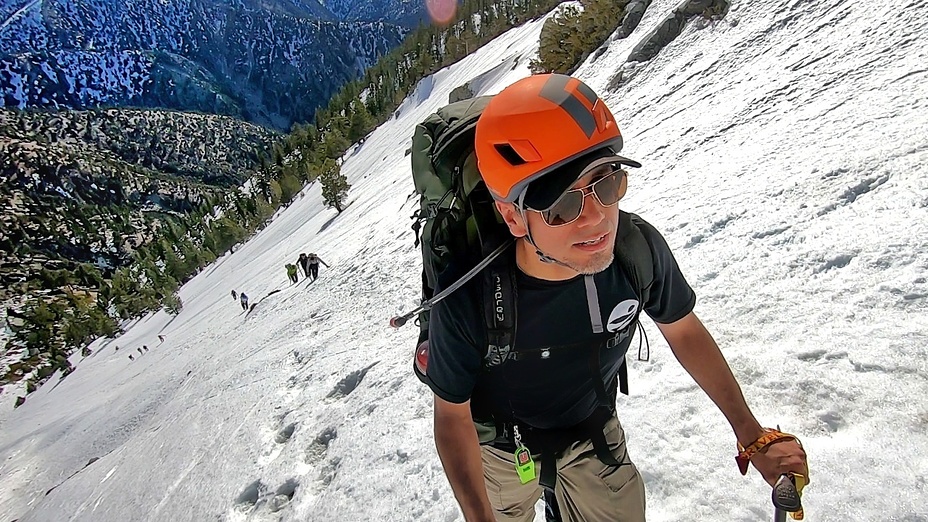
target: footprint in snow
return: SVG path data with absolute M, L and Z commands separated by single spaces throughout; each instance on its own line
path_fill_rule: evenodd
M 360 370 L 355 371 L 347 375 L 341 379 L 332 391 L 328 394 L 327 398 L 334 398 L 336 399 L 345 397 L 354 391 L 361 382 L 366 374 L 378 362 L 375 362 L 369 366 Z
M 337 436 L 337 430 L 333 427 L 328 427 L 318 434 L 310 445 L 306 448 L 307 460 L 310 462 L 316 462 L 322 459 L 325 455 L 332 440 L 334 440 Z
M 279 444 L 283 444 L 289 441 L 292 436 L 294 432 L 296 427 L 296 423 L 292 423 L 280 429 L 275 436 L 275 442 Z
M 292 500 L 300 484 L 296 479 L 290 478 L 273 492 L 260 480 L 255 481 L 245 487 L 235 501 L 234 509 L 240 513 L 253 514 L 266 505 L 268 512 L 275 513 L 287 506 Z
M 274 495 L 268 502 L 268 510 L 271 512 L 278 512 L 289 504 L 293 497 L 299 484 L 300 483 L 296 480 L 292 478 L 289 479 L 277 489 Z

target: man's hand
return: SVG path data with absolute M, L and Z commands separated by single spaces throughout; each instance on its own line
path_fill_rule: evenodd
M 751 457 L 750 461 L 768 483 L 773 487 L 780 475 L 791 472 L 803 475 L 808 483 L 809 471 L 804 450 L 797 440 L 787 440 L 771 444 Z

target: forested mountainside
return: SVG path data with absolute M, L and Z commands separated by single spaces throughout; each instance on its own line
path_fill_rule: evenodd
M 309 1 L 276 0 L 221 2 L 214 0 L 137 0 L 50 0 L 39 2 L 21 0 L 0 5 L 0 107 L 29 108 L 87 108 L 103 106 L 155 107 L 237 116 L 250 121 L 285 131 L 292 123 L 310 121 L 317 107 L 323 105 L 342 85 L 360 76 L 371 64 L 399 44 L 408 29 L 382 19 L 371 21 L 354 16 L 344 21 L 320 4 Z

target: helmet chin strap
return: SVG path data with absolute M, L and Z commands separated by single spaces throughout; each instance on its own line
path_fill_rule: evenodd
M 516 205 L 524 222 L 527 234 L 525 236 L 528 242 L 535 248 L 535 252 L 541 262 L 551 264 L 555 264 L 574 270 L 573 268 L 565 263 L 558 260 L 545 253 L 538 247 L 533 238 L 525 211 L 522 205 Z

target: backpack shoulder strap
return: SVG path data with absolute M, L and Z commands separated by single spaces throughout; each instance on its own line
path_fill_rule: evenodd
M 516 289 L 514 269 L 514 263 L 510 262 L 510 256 L 504 255 L 484 271 L 483 292 L 483 304 L 487 335 L 488 346 L 484 359 L 484 368 L 497 366 L 505 362 L 508 358 L 514 342 L 516 326 Z
M 633 321 L 641 330 L 640 335 L 645 335 L 638 322 L 640 314 L 650 299 L 650 290 L 654 281 L 654 259 L 650 244 L 641 229 L 641 225 L 647 224 L 644 220 L 635 214 L 625 212 L 620 210 L 618 233 L 614 249 L 615 259 L 631 282 L 639 302 L 639 306 Z M 618 386 L 620 392 L 628 396 L 628 372 L 627 363 L 623 362 L 619 369 L 618 378 Z M 641 346 L 639 346 L 639 360 L 641 357 Z
M 627 276 L 631 280 L 640 304 L 639 313 L 649 299 L 649 293 L 654 281 L 654 266 L 651 246 L 641 230 L 640 225 L 647 224 L 644 220 L 635 214 L 620 211 L 618 232 L 614 250 L 615 258 Z

